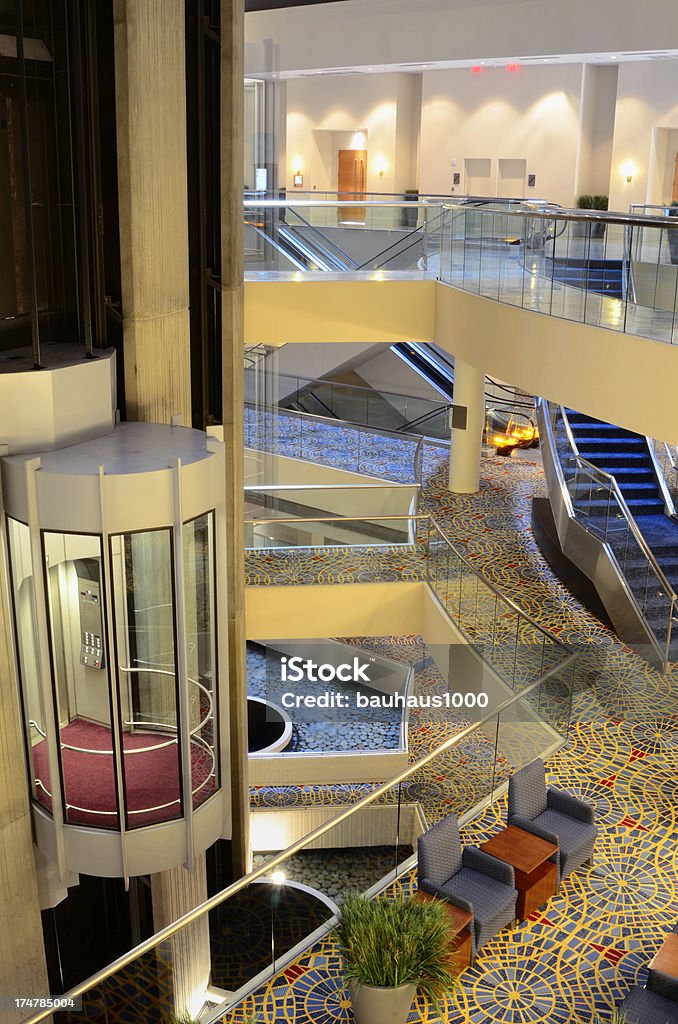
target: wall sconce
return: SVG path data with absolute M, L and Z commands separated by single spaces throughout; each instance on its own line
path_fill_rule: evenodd
M 376 171 L 380 177 L 383 177 L 384 173 L 387 168 L 388 164 L 386 158 L 382 156 L 377 156 L 374 162 L 374 166 Z
M 634 177 L 637 173 L 637 166 L 632 160 L 627 160 L 621 166 L 621 173 L 625 178 L 627 183 L 631 183 Z

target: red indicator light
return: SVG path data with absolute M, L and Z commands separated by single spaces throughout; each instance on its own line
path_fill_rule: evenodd
M 470 69 L 472 74 L 479 74 L 483 72 L 483 68 L 479 65 L 473 65 Z
M 508 73 L 517 73 L 520 69 L 520 65 L 517 63 L 510 63 L 505 66 Z

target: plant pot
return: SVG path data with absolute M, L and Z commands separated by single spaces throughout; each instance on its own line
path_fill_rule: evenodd
M 393 988 L 375 987 L 351 982 L 349 988 L 351 1001 L 356 1024 L 405 1024 L 415 998 L 417 985 L 413 984 L 406 984 Z

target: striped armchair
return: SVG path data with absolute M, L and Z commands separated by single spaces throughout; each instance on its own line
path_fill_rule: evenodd
M 418 841 L 418 884 L 420 889 L 447 901 L 473 914 L 471 933 L 472 941 L 472 962 L 481 947 L 504 927 L 515 919 L 517 892 L 514 886 L 514 868 L 474 847 L 461 847 L 457 817 L 451 814 L 428 830 Z
M 592 861 L 597 831 L 594 821 L 594 808 L 586 802 L 562 790 L 546 786 L 544 761 L 536 759 L 517 772 L 509 779 L 508 800 L 508 823 L 519 827 L 559 846 L 559 853 L 552 858 L 559 866 L 559 881 L 587 861 Z

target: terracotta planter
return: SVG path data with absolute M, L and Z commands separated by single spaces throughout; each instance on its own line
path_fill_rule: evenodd
M 350 983 L 349 988 L 352 1006 L 356 1024 L 405 1024 L 413 1003 L 416 992 L 416 984 L 407 984 L 394 988 L 375 987 Z

